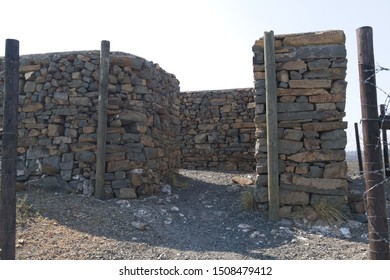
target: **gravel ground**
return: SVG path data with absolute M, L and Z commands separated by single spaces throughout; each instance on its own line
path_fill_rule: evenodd
M 155 259 L 189 259 L 193 260 L 202 259 L 271 259 L 286 260 L 297 259 L 301 260 L 324 259 L 366 259 L 368 246 L 367 235 L 367 224 L 351 221 L 331 227 L 319 222 L 311 225 L 304 219 L 294 220 L 283 219 L 276 223 L 269 222 L 259 211 L 242 209 L 241 194 L 250 187 L 232 185 L 231 178 L 237 174 L 205 171 L 181 170 L 178 185 L 156 196 L 135 200 L 122 200 L 114 199 L 103 201 L 75 194 L 53 193 L 36 190 L 26 190 L 18 193 L 19 209 L 17 232 L 17 259 Z M 239 174 L 246 177 L 251 175 Z

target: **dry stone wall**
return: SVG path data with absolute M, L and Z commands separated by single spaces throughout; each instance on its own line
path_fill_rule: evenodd
M 343 121 L 346 98 L 346 68 L 347 64 L 344 33 L 340 31 L 329 31 L 325 32 L 279 35 L 274 38 L 277 85 L 279 168 L 280 182 L 280 201 L 283 206 L 281 211 L 288 214 L 298 206 L 313 205 L 321 199 L 328 200 L 342 205 L 346 204 L 347 185 L 346 176 L 347 169 L 345 147 L 347 142 L 346 133 L 347 123 Z M 267 183 L 266 108 L 264 56 L 264 42 L 262 38 L 255 42 L 253 48 L 254 56 L 253 61 L 254 67 L 256 114 L 255 118 L 257 139 L 255 155 L 257 160 L 257 189 L 258 201 L 267 202 Z
M 100 51 L 83 52 L 58 53 L 22 56 L 20 70 L 18 169 L 18 181 L 47 188 L 60 188 L 79 191 L 89 195 L 93 192 L 96 163 L 97 116 Z M 107 152 L 105 192 L 107 197 L 133 198 L 145 193 L 151 193 L 157 189 L 163 176 L 172 170 L 179 168 L 180 160 L 180 147 L 177 142 L 180 130 L 179 111 L 179 83 L 175 76 L 164 71 L 158 65 L 139 57 L 124 53 L 111 53 L 109 81 Z M 0 80 L 2 91 L 4 78 L 2 73 Z M 4 59 L 1 59 L 1 68 L 4 69 Z
M 254 123 L 255 105 L 252 87 L 243 89 L 237 89 L 206 91 L 184 92 L 180 93 L 179 97 L 181 105 L 180 118 L 182 126 L 180 135 L 182 148 L 182 164 L 184 168 L 195 169 L 245 170 L 255 170 L 256 162 L 254 155 L 254 149 L 256 141 Z

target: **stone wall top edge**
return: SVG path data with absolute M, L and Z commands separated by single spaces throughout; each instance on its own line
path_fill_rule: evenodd
M 208 90 L 190 91 L 181 91 L 180 94 L 201 94 L 218 93 L 222 93 L 239 92 L 251 92 L 255 89 L 252 87 L 248 88 L 242 88 L 224 89 Z
M 37 59 L 45 58 L 49 56 L 60 55 L 60 56 L 75 55 L 93 55 L 100 54 L 100 50 L 82 50 L 78 51 L 64 51 L 58 52 L 38 53 L 24 54 L 19 56 L 22 59 Z M 146 59 L 136 55 L 130 53 L 119 51 L 111 51 L 109 56 L 118 57 L 127 57 L 143 59 L 147 61 Z M 4 56 L 0 56 L 0 59 L 4 59 Z
M 90 55 L 99 56 L 100 58 L 100 50 L 84 50 L 80 51 L 72 51 L 54 52 L 42 53 L 28 54 L 20 55 L 20 63 L 21 65 L 25 64 L 29 64 L 35 61 L 42 61 L 57 55 L 61 58 L 66 57 L 70 55 L 82 55 L 86 56 Z M 177 79 L 175 75 L 166 71 L 166 70 L 162 68 L 159 64 L 139 56 L 133 54 L 120 51 L 110 51 L 110 57 L 116 59 L 114 58 L 121 59 L 138 59 L 144 62 L 144 64 L 157 69 L 172 77 L 172 78 Z M 0 56 L 0 68 L 4 68 L 4 62 L 5 58 L 4 56 Z M 117 64 L 116 62 L 110 61 L 113 64 Z
M 274 36 L 275 40 L 282 40 L 285 46 L 302 46 L 307 45 L 330 44 L 345 44 L 345 34 L 343 30 L 324 30 L 326 31 L 305 32 L 301 33 L 281 34 L 275 34 Z M 259 39 L 255 41 L 254 47 L 259 46 L 263 47 L 264 36 L 259 38 Z

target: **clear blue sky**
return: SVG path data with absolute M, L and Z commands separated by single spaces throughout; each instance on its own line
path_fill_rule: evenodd
M 256 0 L 136 0 L 112 0 L 108 1 L 74 0 L 59 1 L 37 0 L 13 0 L 1 2 L 2 14 L 0 18 L 0 55 L 4 55 L 5 38 L 12 38 L 20 40 L 20 54 L 40 53 L 75 50 L 86 50 L 99 49 L 101 40 L 111 40 L 111 50 L 129 52 L 160 64 L 163 69 L 176 75 L 180 81 L 182 91 L 191 90 L 218 89 L 249 87 L 253 86 L 252 63 L 252 46 L 256 39 L 263 36 L 264 32 L 272 30 L 277 34 L 294 33 L 339 29 L 344 30 L 347 40 L 347 55 L 349 61 L 347 75 L 348 86 L 347 95 L 346 119 L 349 123 L 347 149 L 354 149 L 355 145 L 353 123 L 360 121 L 360 102 L 357 64 L 356 29 L 362 26 L 372 26 L 374 31 L 375 59 L 381 66 L 390 67 L 389 43 L 390 9 L 390 0 L 352 1 L 335 0 L 319 1 L 310 0 L 290 1 L 274 0 L 270 1 Z M 378 86 L 390 93 L 390 72 L 382 72 L 377 77 Z M 384 93 L 378 92 L 379 103 L 383 103 L 386 97 Z

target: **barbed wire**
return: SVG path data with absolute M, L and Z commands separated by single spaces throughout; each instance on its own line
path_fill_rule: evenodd
M 380 72 L 385 71 L 390 71 L 390 68 L 384 67 L 378 64 L 374 69 L 365 70 L 365 72 L 373 72 L 367 79 L 363 81 L 364 84 L 368 84 L 375 87 L 377 90 L 386 95 L 384 106 L 384 113 L 380 115 L 378 119 L 361 119 L 361 122 L 366 121 L 376 121 L 380 122 L 380 129 L 384 129 L 384 124 L 386 120 L 387 113 L 390 103 L 390 94 L 376 84 L 371 82 L 371 79 Z M 386 171 L 390 171 L 390 168 L 386 168 L 382 165 L 382 169 L 378 170 L 370 171 L 364 171 L 356 178 L 364 178 L 369 175 L 376 175 L 384 178 L 382 181 L 374 185 L 370 188 L 365 190 L 363 194 L 363 202 L 367 214 L 368 204 L 368 196 L 369 192 L 378 187 L 382 186 L 390 181 L 390 178 L 386 177 Z M 371 217 L 367 215 L 368 225 L 372 233 L 378 238 L 374 239 L 370 239 L 370 236 L 367 237 L 370 242 L 385 242 L 389 244 L 389 236 L 382 236 L 377 230 L 374 225 L 373 220 L 377 217 Z M 375 145 L 375 149 L 380 151 L 381 144 L 388 144 L 387 139 L 381 139 L 380 134 Z M 369 107 L 371 105 L 365 104 L 360 105 Z M 363 145 L 364 149 L 371 145 Z M 361 139 L 359 135 L 359 142 Z

